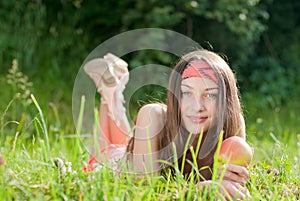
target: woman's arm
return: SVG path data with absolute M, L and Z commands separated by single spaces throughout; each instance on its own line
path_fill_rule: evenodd
M 131 164 L 132 162 L 132 171 L 136 173 L 142 174 L 146 174 L 160 171 L 159 170 L 159 163 L 156 161 L 159 159 L 158 152 L 157 143 L 158 135 L 164 126 L 163 116 L 165 111 L 164 107 L 160 104 L 149 104 L 142 107 L 138 113 L 136 123 L 136 127 L 134 135 L 134 143 L 132 159 Z
M 250 178 L 248 170 L 245 167 L 237 165 L 231 164 L 226 164 L 225 166 L 224 164 L 224 169 L 219 171 L 219 174 L 222 179 L 221 183 L 220 181 L 220 185 L 223 188 L 219 188 L 220 193 L 226 197 L 229 196 L 233 198 L 243 199 L 251 197 L 249 192 L 247 188 L 245 186 L 246 183 Z M 246 140 L 246 135 L 245 122 L 244 118 L 242 114 L 240 114 L 240 129 L 239 136 L 245 140 Z M 205 183 L 202 185 L 212 185 L 208 183 L 209 184 Z M 225 192 L 225 190 L 227 192 L 227 196 Z
M 227 198 L 236 198 L 240 199 L 251 198 L 250 194 L 248 190 L 245 186 L 247 182 L 250 178 L 249 172 L 248 172 L 247 168 L 239 165 L 231 164 L 224 164 L 218 173 L 219 183 L 220 186 L 219 191 L 221 194 Z

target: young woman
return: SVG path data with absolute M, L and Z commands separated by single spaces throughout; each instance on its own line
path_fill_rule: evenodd
M 177 158 L 178 167 L 183 167 L 182 172 L 187 176 L 194 170 L 187 161 L 193 161 L 192 152 L 185 147 L 196 149 L 200 147 L 196 160 L 201 176 L 200 186 L 211 186 L 213 159 L 220 133 L 223 132 L 223 140 L 231 136 L 237 135 L 245 139 L 245 124 L 242 114 L 238 91 L 234 74 L 226 62 L 216 53 L 206 50 L 196 50 L 183 56 L 176 65 L 170 77 L 166 104 L 154 103 L 143 106 L 138 113 L 133 137 L 129 139 L 130 128 L 124 109 L 122 92 L 128 80 L 127 64 L 119 58 L 111 54 L 106 55 L 103 59 L 97 59 L 87 63 L 84 67 L 87 74 L 93 79 L 102 97 L 100 109 L 100 126 L 102 130 L 99 144 L 104 148 L 101 152 L 103 161 L 113 158 L 120 158 L 126 153 L 133 172 L 141 174 L 157 173 L 164 172 L 170 167 L 166 164 L 174 163 Z M 249 174 L 246 168 L 232 164 L 228 164 L 221 184 L 232 197 L 236 196 L 242 199 L 250 194 L 244 185 L 249 178 Z M 160 161 L 167 161 L 166 163 Z

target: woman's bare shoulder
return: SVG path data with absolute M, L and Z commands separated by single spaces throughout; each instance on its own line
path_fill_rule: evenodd
M 166 114 L 166 105 L 158 103 L 150 103 L 145 105 L 139 110 L 138 114 L 138 118 L 142 118 L 145 119 L 151 118 L 151 120 L 159 121 L 163 120 Z
M 156 103 L 152 103 L 150 104 L 144 105 L 139 111 L 137 116 L 136 125 L 136 134 L 138 135 L 142 135 L 140 134 L 145 133 L 145 130 L 150 133 L 151 136 L 155 136 L 163 129 L 165 121 L 166 106 L 164 104 Z

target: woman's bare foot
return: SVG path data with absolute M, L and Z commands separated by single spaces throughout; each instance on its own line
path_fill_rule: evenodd
M 128 69 L 128 65 L 125 61 L 111 53 L 107 53 L 104 57 L 104 58 L 109 64 L 113 66 L 114 73 L 124 86 L 128 83 L 129 77 Z
M 109 114 L 108 115 L 115 121 L 118 126 L 121 120 L 124 116 L 123 114 L 126 112 L 124 105 L 123 106 L 124 100 L 123 92 L 125 85 L 128 81 L 129 75 L 127 68 L 127 63 L 121 59 L 114 55 L 110 53 L 106 54 L 103 59 L 99 57 L 88 62 L 84 66 L 84 70 L 94 82 L 96 86 L 99 93 L 101 94 L 102 100 L 101 102 L 108 105 Z
M 111 67 L 105 59 L 100 58 L 96 58 L 88 62 L 84 65 L 84 69 L 87 75 L 91 76 L 90 77 L 94 82 L 96 86 L 98 91 L 100 91 L 101 87 L 101 82 L 104 82 L 106 86 L 111 87 L 115 86 L 117 82 L 116 77 L 113 72 L 113 67 Z

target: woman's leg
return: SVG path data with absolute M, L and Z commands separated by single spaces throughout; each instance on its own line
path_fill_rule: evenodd
M 111 140 L 110 135 L 111 137 L 110 130 L 109 122 L 108 109 L 107 104 L 100 103 L 99 114 L 99 130 L 98 143 L 100 147 L 100 150 L 104 148 L 105 147 L 109 146 L 110 143 L 111 145 Z
M 122 158 L 126 150 L 127 145 L 129 140 L 130 127 L 125 113 L 122 115 L 124 116 L 119 123 L 119 125 L 116 124 L 115 120 L 113 120 L 109 114 L 109 109 L 107 104 L 101 102 L 100 106 L 99 119 L 100 130 L 98 137 L 98 144 L 100 149 L 92 155 L 97 157 L 97 161 L 101 163 L 105 163 L 109 161 L 113 161 Z
M 99 144 L 102 147 L 109 143 L 114 144 L 126 144 L 128 141 L 131 129 L 126 115 L 126 111 L 124 105 L 124 100 L 123 91 L 127 83 L 129 78 L 129 74 L 127 68 L 127 63 L 113 54 L 109 53 L 104 56 L 104 59 L 98 58 L 92 60 L 85 64 L 84 69 L 94 82 L 102 98 L 100 106 L 99 120 L 100 128 Z
M 110 131 L 110 142 L 114 144 L 120 144 L 127 145 L 130 138 L 131 133 L 130 135 L 131 130 L 126 114 L 124 113 L 119 123 L 118 123 L 119 125 L 115 124 L 117 123 L 109 117 L 108 118 L 109 125 Z
M 99 117 L 99 131 L 98 140 L 95 141 L 94 147 L 91 159 L 89 161 L 89 166 L 85 171 L 93 171 L 93 163 L 97 162 L 103 162 L 115 160 L 122 157 L 126 151 L 126 147 L 131 135 L 131 129 L 126 115 L 126 111 L 124 105 L 124 100 L 123 91 L 129 79 L 129 74 L 127 68 L 127 63 L 112 54 L 108 54 L 103 58 L 95 59 L 87 63 L 83 68 L 94 82 L 101 97 Z M 99 149 L 95 149 L 97 145 Z
M 110 144 L 120 144 L 127 145 L 129 139 L 130 131 L 130 126 L 127 118 L 125 112 L 123 114 L 118 126 L 115 121 L 116 120 L 113 120 L 109 114 L 108 105 L 104 103 L 105 104 L 101 103 L 100 105 L 99 120 L 100 130 L 99 143 L 100 147 L 106 147 Z

